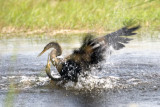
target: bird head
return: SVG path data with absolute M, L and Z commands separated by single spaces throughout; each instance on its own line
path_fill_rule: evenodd
M 57 53 L 53 53 L 57 56 L 60 56 L 62 54 L 62 50 L 60 45 L 56 42 L 51 42 L 49 43 L 45 46 L 43 50 L 38 56 L 40 56 L 49 49 L 52 48 L 54 48 L 55 51 L 53 51 Z

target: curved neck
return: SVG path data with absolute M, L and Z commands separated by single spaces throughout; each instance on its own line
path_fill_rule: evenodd
M 53 66 L 55 66 L 58 72 L 61 72 L 62 68 L 62 60 L 56 57 L 50 57 L 50 61 L 52 62 Z
M 61 81 L 62 80 L 61 76 L 60 78 L 56 78 L 52 76 L 50 69 L 49 56 L 47 62 L 47 63 L 45 71 L 46 71 L 46 73 L 51 80 L 56 81 Z

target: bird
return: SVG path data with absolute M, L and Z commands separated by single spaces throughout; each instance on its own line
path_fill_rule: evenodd
M 58 57 L 61 55 L 62 55 L 62 49 L 58 42 L 51 42 L 46 45 L 43 50 L 38 56 L 40 56 L 49 49 L 52 48 L 53 48 L 48 57 L 46 68 L 46 72 L 49 78 L 54 81 L 61 81 L 59 80 L 69 81 L 78 82 L 78 76 L 86 70 L 90 69 L 92 65 L 95 65 L 104 60 L 105 52 L 109 47 L 113 47 L 113 49 L 118 50 L 119 50 L 125 47 L 125 44 L 129 43 L 132 39 L 127 37 L 138 34 L 133 32 L 137 30 L 140 28 L 140 25 L 139 25 L 131 27 L 127 26 L 126 26 L 116 31 L 105 35 L 100 37 L 95 37 L 91 34 L 87 34 L 84 38 L 81 47 L 78 49 L 73 50 L 72 54 L 70 55 L 69 55 L 63 59 Z M 49 59 L 53 65 L 54 66 L 55 66 L 60 75 L 60 77 L 58 78 L 56 78 L 51 75 L 50 68 Z

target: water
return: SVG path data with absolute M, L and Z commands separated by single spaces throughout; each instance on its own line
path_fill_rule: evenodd
M 160 105 L 160 50 L 160 42 L 159 33 L 154 33 L 154 36 L 152 38 L 152 34 L 147 33 L 135 36 L 134 35 L 134 40 L 123 49 L 118 51 L 113 51 L 111 56 L 106 57 L 106 60 L 101 63 L 96 67 L 93 67 L 91 71 L 88 73 L 89 77 L 80 77 L 78 83 L 69 82 L 65 84 L 51 82 L 44 72 L 44 69 L 47 62 L 47 52 L 40 57 L 36 57 L 42 50 L 47 43 L 51 41 L 56 41 L 60 43 L 63 49 L 63 55 L 65 56 L 71 53 L 73 49 L 78 48 L 82 39 L 82 35 L 78 36 L 76 35 L 72 36 L 68 35 L 58 35 L 53 37 L 41 36 L 34 36 L 34 38 L 28 37 L 16 37 L 4 38 L 3 36 L 0 40 L 0 106 L 9 106 L 9 105 L 18 107 L 27 106 L 40 106 L 76 107 L 90 107 L 88 106 L 100 107 L 152 107 L 150 106 L 159 107 Z

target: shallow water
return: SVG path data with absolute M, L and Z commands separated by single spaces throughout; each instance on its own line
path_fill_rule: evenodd
M 133 41 L 127 45 L 124 49 L 117 51 L 112 51 L 112 55 L 106 57 L 106 60 L 101 63 L 96 67 L 93 67 L 91 71 L 88 73 L 89 77 L 80 77 L 78 83 L 76 84 L 69 82 L 63 85 L 60 83 L 54 83 L 49 80 L 44 71 L 45 66 L 47 61 L 47 52 L 40 57 L 36 57 L 42 50 L 47 43 L 51 41 L 56 41 L 60 43 L 63 49 L 63 55 L 65 56 L 71 53 L 73 49 L 78 48 L 82 39 L 82 35 L 79 36 L 75 35 L 74 36 L 66 35 L 52 37 L 42 36 L 34 36 L 34 38 L 28 37 L 23 38 L 15 36 L 15 37 L 6 38 L 2 37 L 0 40 L 0 106 L 5 106 L 12 105 L 17 107 L 26 106 L 45 106 L 70 107 L 82 107 L 86 106 L 87 107 L 91 106 L 98 107 L 143 107 L 160 106 L 160 51 L 160 33 L 154 33 L 155 36 L 152 37 L 152 34 L 148 34 L 148 33 L 135 36 Z

